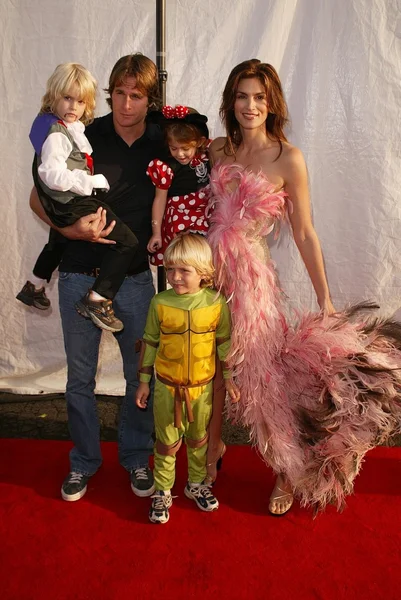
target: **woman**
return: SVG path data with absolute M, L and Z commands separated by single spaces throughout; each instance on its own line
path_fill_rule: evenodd
M 263 458 L 279 474 L 270 499 L 269 510 L 274 515 L 284 515 L 291 507 L 295 492 L 304 504 L 310 504 L 318 509 L 333 501 L 340 509 L 350 491 L 365 452 L 399 428 L 401 412 L 401 371 L 397 370 L 401 365 L 401 328 L 398 324 L 351 322 L 349 316 L 374 307 L 366 304 L 344 313 L 334 313 L 326 278 L 320 244 L 312 223 L 305 161 L 300 150 L 288 143 L 283 130 L 287 120 L 287 110 L 279 77 L 272 66 L 253 59 L 235 66 L 224 89 L 220 112 L 228 137 L 215 139 L 210 148 L 214 168 L 211 177 L 212 186 L 210 243 L 214 253 L 218 286 L 230 300 L 233 323 L 233 335 L 229 363 L 234 368 L 241 393 L 240 409 L 235 416 L 249 427 L 251 436 Z M 295 329 L 289 325 L 265 239 L 274 226 L 288 216 L 294 238 L 313 285 L 321 311 L 320 315 L 305 315 Z M 214 405 L 215 417 L 210 429 L 209 472 L 212 481 L 216 474 L 216 460 L 225 448 L 220 439 L 222 396 L 217 394 Z

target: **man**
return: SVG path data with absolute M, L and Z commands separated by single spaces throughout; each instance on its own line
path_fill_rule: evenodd
M 135 351 L 135 341 L 142 337 L 148 309 L 154 290 L 147 254 L 146 245 L 151 236 L 151 210 L 155 188 L 146 173 L 147 164 L 154 158 L 162 155 L 163 149 L 159 131 L 145 122 L 148 109 L 156 109 L 159 101 L 157 68 L 151 60 L 139 53 L 122 57 L 115 65 L 110 76 L 108 90 L 111 113 L 94 121 L 85 131 L 92 146 L 95 172 L 104 174 L 110 185 L 107 202 L 115 213 L 136 235 L 139 246 L 126 277 L 113 303 L 116 315 L 124 324 L 124 330 L 115 335 L 122 355 L 126 392 L 121 408 L 118 437 L 120 463 L 130 474 L 132 491 L 139 496 L 150 496 L 154 491 L 153 475 L 148 465 L 149 457 L 152 452 L 153 413 L 151 405 L 145 412 L 135 406 L 135 393 L 138 385 L 137 374 L 138 355 Z M 99 424 L 94 393 L 101 330 L 77 313 L 74 305 L 92 287 L 100 262 L 105 243 L 114 243 L 106 239 L 113 227 L 113 222 L 106 228 L 105 209 L 99 209 L 97 213 L 81 219 L 73 225 L 60 230 L 69 240 L 59 267 L 59 300 L 68 370 L 66 393 L 69 427 L 74 446 L 70 453 L 70 472 L 62 485 L 61 493 L 64 500 L 77 501 L 86 493 L 88 479 L 96 472 L 102 462 L 99 434 Z M 42 219 L 50 224 L 37 197 L 34 193 L 31 197 L 31 207 Z

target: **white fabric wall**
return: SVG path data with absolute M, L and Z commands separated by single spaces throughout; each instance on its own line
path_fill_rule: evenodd
M 209 115 L 212 136 L 223 134 L 217 115 L 222 89 L 231 68 L 244 59 L 256 57 L 273 64 L 278 70 L 284 86 L 292 120 L 289 138 L 303 150 L 308 164 L 315 225 L 323 247 L 332 297 L 337 308 L 360 299 L 378 300 L 385 314 L 391 314 L 401 306 L 401 201 L 400 134 L 401 12 L 398 0 L 167 0 L 167 37 L 168 103 L 188 104 Z M 0 233 L 2 272 L 0 283 L 0 389 L 24 393 L 47 393 L 65 390 L 65 362 L 57 299 L 57 277 L 48 291 L 54 306 L 49 315 L 37 312 L 18 303 L 14 297 L 27 278 L 48 232 L 28 208 L 28 198 L 32 183 L 30 171 L 32 152 L 28 138 L 30 124 L 37 113 L 47 78 L 59 62 L 79 61 L 90 69 L 104 88 L 114 62 L 122 55 L 139 50 L 155 60 L 155 2 L 151 0 L 69 0 L 2 0 L 0 11 L 0 36 L 2 40 L 0 119 L 1 130 L 0 153 L 1 208 Z M 282 284 L 295 306 L 315 308 L 312 287 L 289 235 L 278 246 L 273 243 L 273 253 L 278 265 Z M 106 333 L 103 340 L 97 392 L 115 394 L 123 392 L 121 364 L 114 339 Z M 101 91 L 97 114 L 104 114 L 107 108 Z

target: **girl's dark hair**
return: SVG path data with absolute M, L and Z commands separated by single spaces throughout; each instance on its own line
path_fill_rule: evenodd
M 283 130 L 288 121 L 288 111 L 279 77 L 274 67 L 257 59 L 253 59 L 242 62 L 231 71 L 224 89 L 219 113 L 226 130 L 227 138 L 224 147 L 225 155 L 234 155 L 236 150 L 242 141 L 242 137 L 240 127 L 234 113 L 234 105 L 239 84 L 242 79 L 258 78 L 267 95 L 267 103 L 269 112 L 266 121 L 266 134 L 272 139 L 278 141 L 280 148 L 278 159 L 282 152 L 282 142 L 288 141 Z
M 154 111 L 148 114 L 147 121 L 157 123 L 162 129 L 164 133 L 166 143 L 169 144 L 169 140 L 173 139 L 180 143 L 190 143 L 195 142 L 198 148 L 202 153 L 206 148 L 208 143 L 209 133 L 208 128 L 206 124 L 208 120 L 206 116 L 199 113 L 191 107 L 187 107 L 189 112 L 184 118 L 166 118 L 161 111 Z

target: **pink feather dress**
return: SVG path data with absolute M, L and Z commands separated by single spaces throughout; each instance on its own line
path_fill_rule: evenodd
M 285 473 L 303 505 L 311 505 L 316 510 L 323 509 L 329 502 L 343 509 L 346 495 L 352 492 L 354 481 L 366 452 L 401 430 L 401 324 L 373 318 L 367 315 L 375 306 L 367 302 L 331 316 L 307 313 L 300 316 L 295 323 L 290 323 L 266 242 L 266 236 L 274 226 L 286 217 L 287 199 L 284 191 L 275 192 L 274 187 L 263 174 L 257 174 L 235 165 L 216 165 L 211 174 L 211 199 L 209 205 L 210 230 L 208 236 L 214 255 L 217 286 L 229 301 L 233 326 L 231 350 L 228 359 L 241 393 L 240 403 L 228 409 L 232 418 L 249 427 L 251 440 L 264 460 L 277 473 Z

